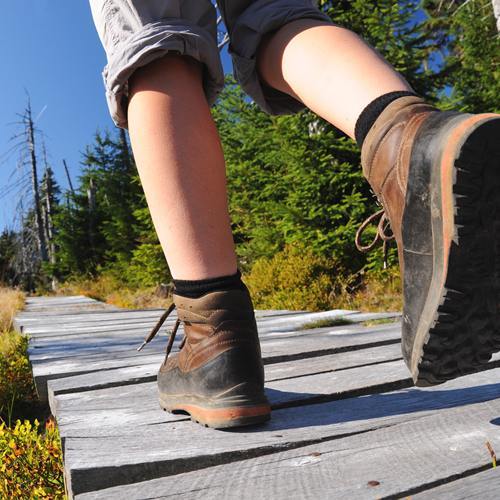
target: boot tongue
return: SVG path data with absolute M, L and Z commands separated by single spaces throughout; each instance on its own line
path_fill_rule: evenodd
M 379 150 L 383 141 L 386 137 L 389 131 L 399 124 L 407 120 L 410 116 L 419 112 L 434 110 L 435 108 L 425 103 L 422 98 L 415 96 L 406 96 L 395 100 L 387 106 L 377 119 L 367 135 L 364 141 L 361 153 L 361 161 L 364 175 L 370 183 L 376 194 L 378 195 L 380 187 L 374 177 L 381 178 L 373 172 L 373 161 L 375 156 Z M 384 167 L 389 169 L 390 165 Z
M 234 320 L 253 320 L 253 308 L 249 294 L 246 289 L 232 289 L 228 290 L 217 291 L 208 293 L 198 298 L 187 298 L 174 293 L 173 298 L 177 310 L 178 318 L 184 322 L 184 329 L 187 337 L 194 342 L 200 341 L 211 335 L 216 328 L 223 322 Z

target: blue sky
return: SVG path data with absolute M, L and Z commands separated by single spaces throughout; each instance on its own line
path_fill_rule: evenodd
M 16 113 L 22 113 L 26 104 L 25 88 L 30 94 L 34 118 L 44 109 L 35 125 L 45 133 L 49 161 L 62 188 L 67 188 L 62 159 L 66 158 L 75 184 L 80 170 L 81 152 L 91 142 L 96 129 L 113 129 L 114 125 L 109 116 L 104 95 L 101 72 L 106 60 L 92 21 L 88 0 L 16 0 L 3 3 L 0 19 L 0 87 L 2 91 L 2 101 L 0 107 L 0 193 L 10 181 L 9 176 L 16 168 L 19 155 L 14 153 L 6 158 L 4 154 L 13 143 L 8 140 L 22 129 L 11 124 L 19 119 Z M 20 194 L 15 192 L 8 196 L 0 197 L 0 230 L 13 224 L 14 210 Z M 230 70 L 228 56 L 223 55 L 225 69 Z

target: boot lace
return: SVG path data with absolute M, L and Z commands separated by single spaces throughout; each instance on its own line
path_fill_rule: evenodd
M 396 238 L 390 229 L 390 223 L 383 208 L 370 216 L 364 221 L 356 232 L 355 243 L 358 250 L 364 253 L 371 251 L 381 240 L 383 244 L 383 255 L 384 269 L 387 269 L 388 246 L 388 242 Z M 374 222 L 377 224 L 377 233 L 371 242 L 367 245 L 363 245 L 361 241 L 362 236 L 368 226 Z
M 137 351 L 141 351 L 148 343 L 152 341 L 157 334 L 168 317 L 175 308 L 175 303 L 172 303 L 159 319 L 157 323 L 153 328 L 142 344 L 137 349 Z M 177 331 L 182 320 L 177 319 L 173 328 L 170 333 L 164 362 L 167 360 L 173 346 L 175 339 Z M 184 337 L 179 348 L 182 349 L 186 339 L 186 337 Z

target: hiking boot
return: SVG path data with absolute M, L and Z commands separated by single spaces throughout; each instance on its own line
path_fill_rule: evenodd
M 439 111 L 416 97 L 403 97 L 391 103 L 376 121 L 365 140 L 362 150 L 363 171 L 383 207 L 382 211 L 369 218 L 379 217 L 377 239 L 386 242 L 393 237 L 396 241 L 404 291 L 402 338 L 402 353 L 417 386 L 427 386 L 437 384 L 479 370 L 500 347 L 499 297 L 500 293 L 500 115 L 489 114 L 475 115 Z M 365 223 L 357 234 L 357 247 L 366 251 L 374 245 L 361 246 L 360 239 Z M 387 232 L 387 222 L 390 223 L 392 233 Z
M 172 305 L 162 317 L 146 342 L 152 339 L 174 307 L 177 308 L 178 318 L 167 347 L 167 355 L 158 373 L 158 383 L 160 404 L 163 409 L 175 413 L 188 413 L 193 420 L 208 427 L 227 428 L 255 424 L 270 420 L 270 405 L 264 393 L 264 372 L 253 306 L 248 290 L 244 288 L 210 292 L 199 298 L 188 298 L 174 294 Z M 184 336 L 179 353 L 169 356 L 177 329 L 182 321 L 184 325 Z

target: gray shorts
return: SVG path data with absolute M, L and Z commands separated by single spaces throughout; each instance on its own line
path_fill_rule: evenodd
M 103 72 L 107 99 L 111 115 L 116 125 L 123 128 L 127 128 L 128 80 L 134 70 L 172 51 L 195 58 L 205 66 L 204 87 L 208 102 L 212 104 L 223 87 L 224 78 L 217 45 L 216 12 L 211 0 L 90 0 L 93 18 L 106 53 L 108 62 Z M 263 36 L 294 20 L 305 18 L 330 21 L 329 17 L 316 8 L 312 0 L 219 0 L 219 5 L 230 36 L 229 51 L 232 57 L 235 76 L 242 87 L 262 109 L 272 114 L 294 113 L 304 106 L 288 95 L 271 88 L 260 81 L 256 69 L 256 51 Z

